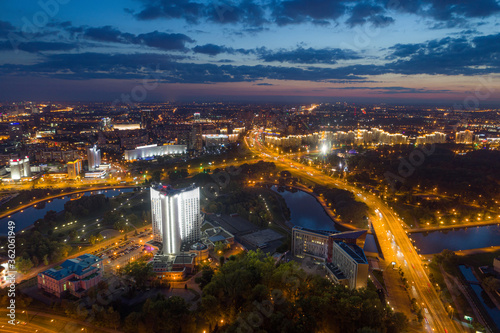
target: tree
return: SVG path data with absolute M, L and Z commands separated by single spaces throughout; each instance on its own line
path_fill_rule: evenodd
M 134 312 L 129 315 L 125 320 L 125 332 L 132 332 L 194 332 L 195 318 L 189 310 L 189 304 L 182 298 L 177 296 L 173 296 L 167 299 L 161 294 L 149 299 L 144 303 L 140 313 Z M 161 318 L 161 320 L 150 320 L 153 318 Z M 182 326 L 178 325 L 182 322 Z
M 276 266 L 272 257 L 261 252 L 250 251 L 233 259 L 226 261 L 203 289 L 203 295 L 199 309 L 200 315 L 209 322 L 221 319 L 237 332 L 242 319 L 248 318 L 256 309 L 263 314 L 259 319 L 259 330 L 276 333 L 278 326 L 280 332 L 294 333 L 319 331 L 337 333 L 362 331 L 363 332 L 399 332 L 404 329 L 407 319 L 403 314 L 394 314 L 390 308 L 382 304 L 376 292 L 368 289 L 349 289 L 342 285 L 335 285 L 320 275 L 308 275 L 294 262 L 282 263 Z
M 151 182 L 155 182 L 158 183 L 161 181 L 161 171 L 159 171 L 157 170 L 153 172 L 151 178 Z
M 128 276 L 135 280 L 136 284 L 138 288 L 142 288 L 146 283 L 149 279 L 155 276 L 152 265 L 148 264 L 147 262 L 141 261 L 135 261 L 127 264 L 123 269 L 123 274 Z
M 200 277 L 196 277 L 195 280 L 195 282 L 199 284 L 200 288 L 201 289 L 202 289 L 211 281 L 214 274 L 214 270 L 208 265 L 204 265 L 202 269 L 202 273 Z
M 214 245 L 214 249 L 216 253 L 220 254 L 221 253 L 226 249 L 226 245 L 221 241 L 217 241 Z
M 18 271 L 24 274 L 28 272 L 33 266 L 33 262 L 29 258 L 19 257 L 16 261 L 16 267 Z

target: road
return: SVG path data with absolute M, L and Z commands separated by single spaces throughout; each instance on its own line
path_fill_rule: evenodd
M 0 332 L 35 332 L 39 331 L 54 332 L 60 332 L 67 326 L 60 323 L 72 324 L 75 326 L 81 326 L 81 332 L 88 332 L 88 330 L 92 330 L 94 332 L 104 332 L 115 333 L 120 331 L 118 331 L 108 328 L 94 326 L 84 321 L 67 318 L 69 317 L 29 309 L 30 322 L 25 325 L 19 324 L 13 326 L 2 321 L 2 325 L 0 329 Z M 32 323 L 34 317 L 41 317 L 50 318 L 53 322 L 55 319 L 54 329 L 49 329 Z M 16 313 L 16 321 L 25 322 L 24 318 L 25 314 Z M 0 309 L 0 313 L 3 318 L 7 318 L 7 310 Z M 21 312 L 20 308 L 15 310 Z
M 454 321 L 450 319 L 446 310 L 436 290 L 432 287 L 421 258 L 407 234 L 404 223 L 382 200 L 370 193 L 362 191 L 339 179 L 332 178 L 310 166 L 301 164 L 284 156 L 267 149 L 259 140 L 258 131 L 250 132 L 250 136 L 245 138 L 245 143 L 252 153 L 266 156 L 280 168 L 284 168 L 304 179 L 321 184 L 328 184 L 351 191 L 357 195 L 359 199 L 365 202 L 379 216 L 372 219 L 372 224 L 380 244 L 386 262 L 394 262 L 397 266 L 402 267 L 411 289 L 415 288 L 415 297 L 423 309 L 422 313 L 429 323 L 425 327 L 428 332 L 467 332 L 463 327 L 456 325 Z

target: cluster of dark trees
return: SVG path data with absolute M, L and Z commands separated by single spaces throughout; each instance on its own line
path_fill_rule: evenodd
M 102 194 L 97 194 L 99 195 L 83 196 L 77 200 L 71 201 L 66 202 L 64 206 L 65 212 L 70 214 L 76 217 L 83 217 L 88 216 L 91 212 L 95 212 L 100 210 L 106 207 L 109 202 L 109 198 L 107 198 Z
M 123 328 L 126 332 L 191 332 L 199 330 L 223 332 L 336 332 L 367 332 L 395 333 L 404 331 L 409 323 L 404 314 L 394 312 L 382 302 L 375 291 L 370 289 L 352 290 L 341 285 L 335 285 L 320 275 L 308 275 L 293 262 L 277 264 L 272 258 L 260 252 L 250 252 L 232 256 L 216 271 L 209 267 L 205 267 L 197 281 L 203 289 L 203 295 L 196 309 L 191 309 L 190 304 L 180 297 L 167 298 L 161 295 L 148 299 L 139 311 L 132 312 L 126 316 Z M 151 318 L 162 318 L 162 320 L 151 320 Z
M 353 193 L 349 191 L 337 188 L 330 188 L 318 185 L 313 188 L 314 193 L 318 195 L 322 194 L 325 200 L 329 203 L 331 203 L 331 208 L 339 215 L 342 222 L 345 223 L 350 223 L 365 228 L 366 226 L 366 217 L 368 216 L 369 208 L 364 202 L 358 201 Z
M 113 306 L 104 307 L 97 304 L 93 304 L 91 308 L 87 309 L 85 306 L 81 306 L 76 302 L 65 300 L 64 299 L 60 307 L 61 307 L 67 317 L 72 318 L 77 320 L 86 321 L 96 326 L 100 327 L 104 327 L 111 328 L 116 330 L 120 325 L 121 321 L 121 317 L 119 312 L 115 310 Z
M 464 155 L 458 155 L 444 145 L 436 145 L 432 148 L 426 147 L 430 154 L 425 154 L 421 164 L 412 167 L 411 175 L 404 178 L 404 182 L 395 182 L 395 188 L 400 192 L 406 192 L 418 187 L 422 190 L 431 190 L 437 187 L 440 193 L 445 192 L 449 195 L 456 195 L 464 202 L 472 200 L 477 200 L 479 204 L 488 204 L 488 200 L 498 195 L 498 186 L 500 182 L 500 151 L 490 150 L 479 150 L 470 152 Z M 412 146 L 403 146 L 388 148 L 380 148 L 376 151 L 371 151 L 351 157 L 348 161 L 349 169 L 357 174 L 349 180 L 357 181 L 370 185 L 375 178 L 383 179 L 386 171 L 398 175 L 402 160 L 408 161 L 411 154 L 420 149 Z
M 63 242 L 60 237 L 53 235 L 42 235 L 39 231 L 35 231 L 18 236 L 16 242 L 17 246 L 16 251 L 16 266 L 20 272 L 25 273 L 31 268 L 43 263 L 45 265 L 63 260 L 71 252 L 72 247 Z
M 267 210 L 263 200 L 255 193 L 250 191 L 243 190 L 231 193 L 230 195 L 223 195 L 219 196 L 206 206 L 206 211 L 210 213 L 214 213 L 231 214 L 235 213 L 254 224 L 261 227 L 268 225 L 268 222 L 272 220 L 272 214 Z

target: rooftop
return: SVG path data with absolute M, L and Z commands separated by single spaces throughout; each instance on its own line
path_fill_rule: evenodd
M 353 244 L 347 244 L 343 242 L 339 241 L 335 242 L 352 258 L 359 264 L 368 264 L 368 262 L 365 255 L 364 254 L 363 250 L 358 246 Z
M 193 190 L 197 188 L 195 184 L 193 184 L 190 186 L 180 189 L 175 189 L 170 185 L 155 184 L 150 187 L 155 190 L 165 194 L 166 195 L 172 195 Z
M 90 271 L 96 267 L 91 266 L 103 260 L 93 255 L 89 254 L 85 254 L 73 259 L 69 259 L 65 261 L 60 265 L 54 268 L 51 268 L 41 273 L 54 279 L 59 280 L 68 276 L 72 274 L 82 275 Z
M 194 257 L 190 256 L 180 255 L 175 257 L 173 264 L 192 264 L 194 259 Z

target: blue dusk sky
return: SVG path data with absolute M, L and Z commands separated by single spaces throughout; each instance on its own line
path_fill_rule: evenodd
M 237 1 L 165 0 L 36 0 L 1 1 L 0 20 L 0 100 L 111 101 L 130 95 L 132 101 L 221 100 L 303 101 L 342 100 L 366 102 L 451 103 L 472 103 L 493 104 L 500 101 L 500 0 L 374 0 L 370 1 L 320 0 L 243 0 Z

